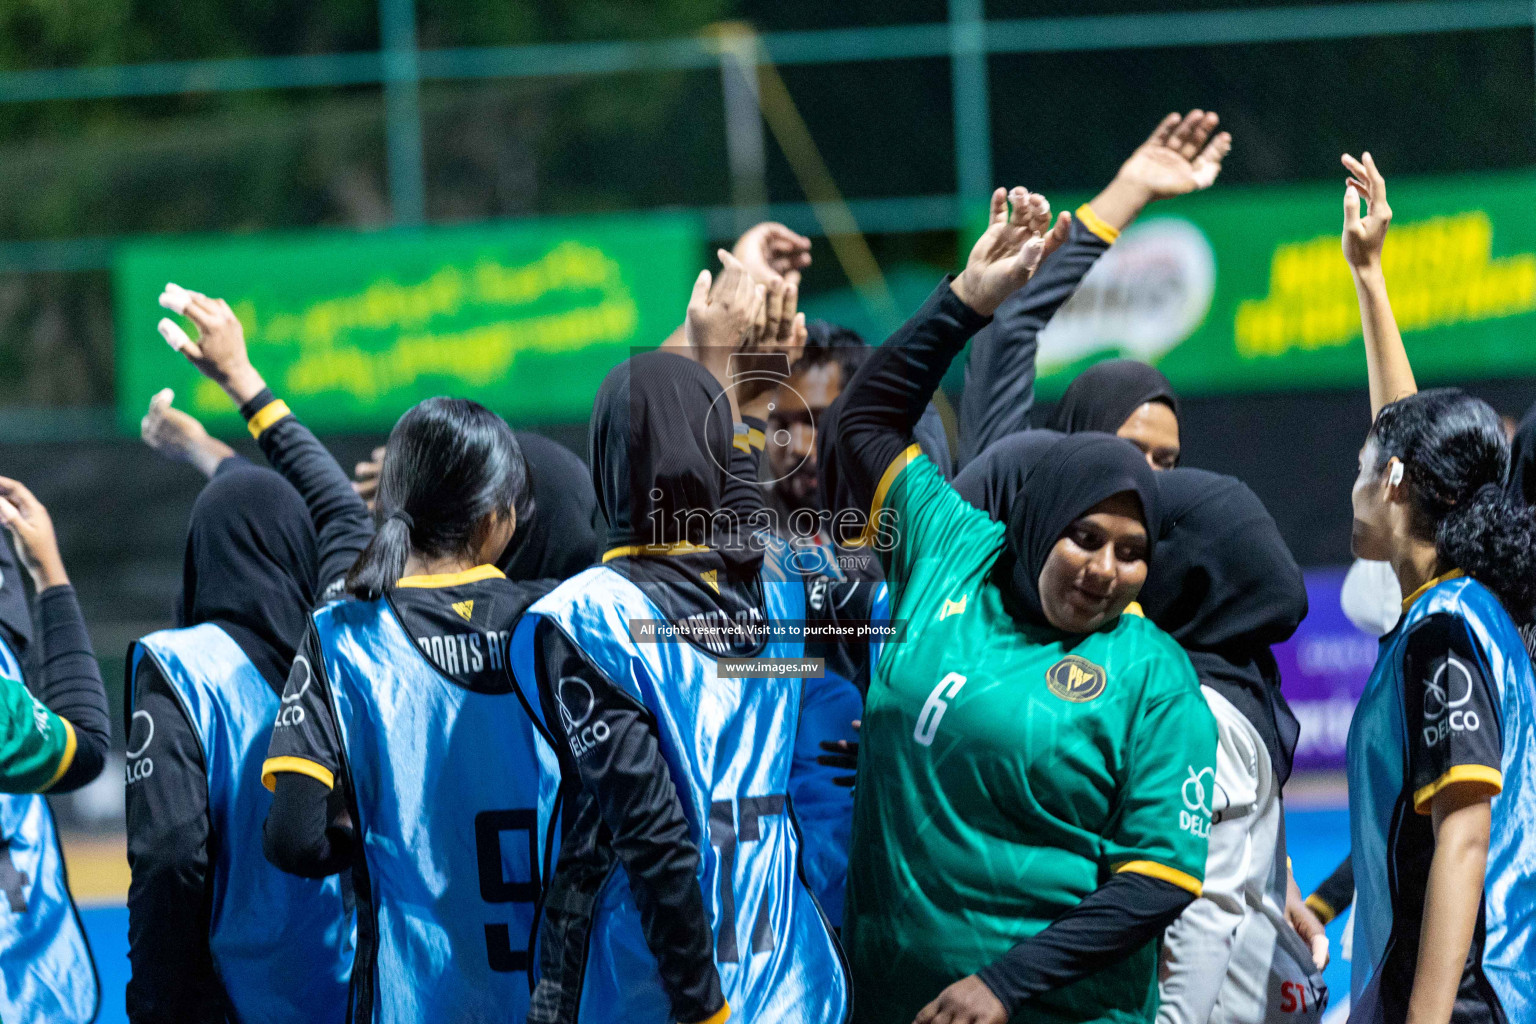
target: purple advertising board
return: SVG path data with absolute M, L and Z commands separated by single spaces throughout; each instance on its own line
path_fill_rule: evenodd
M 1295 761 L 1296 771 L 1342 771 L 1345 766 L 1345 744 L 1353 710 L 1376 660 L 1379 641 L 1356 628 L 1342 612 L 1340 595 L 1347 568 L 1308 569 L 1305 574 L 1310 611 L 1292 638 L 1273 649 L 1281 672 L 1282 689 L 1301 726 Z

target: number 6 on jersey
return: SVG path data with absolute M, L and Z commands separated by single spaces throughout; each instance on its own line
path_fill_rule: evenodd
M 926 747 L 931 745 L 941 720 L 949 706 L 948 701 L 953 700 L 967 681 L 966 676 L 952 672 L 943 677 L 933 690 L 920 712 L 913 736 L 914 740 L 919 744 Z

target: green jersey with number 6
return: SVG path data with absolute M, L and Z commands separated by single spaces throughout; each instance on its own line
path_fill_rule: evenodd
M 895 619 L 907 621 L 906 641 L 886 645 L 871 685 L 863 718 L 845 936 L 855 978 L 857 1021 L 906 1024 L 948 985 L 978 971 L 1078 903 L 1116 871 L 1140 872 L 1200 893 L 1207 850 L 1217 733 L 1190 662 L 1175 641 L 1144 618 L 1130 612 L 1096 633 L 1075 636 L 1020 623 L 1009 614 L 989 574 L 1004 549 L 1004 527 L 967 504 L 913 447 L 888 469 L 874 502 Z M 1156 942 L 1117 964 L 1026 1003 L 1016 1017 L 1033 1022 L 1151 1022 L 1157 1007 Z

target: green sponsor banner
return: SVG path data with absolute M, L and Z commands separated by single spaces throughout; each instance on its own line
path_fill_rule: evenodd
M 1278 187 L 1216 187 L 1209 192 L 1156 204 L 1124 233 L 1040 336 L 1041 394 L 1055 398 L 1081 368 L 1117 354 L 1154 363 L 1186 394 L 1365 386 L 1366 372 L 1356 296 L 1340 244 L 1344 188 L 1342 168 L 1337 182 Z M 1383 258 L 1392 303 L 1420 383 L 1536 374 L 1536 216 L 1536 171 L 1388 180 L 1393 218 Z M 1056 209 L 1071 209 L 1087 196 L 1050 196 Z
M 227 300 L 244 326 L 253 362 L 280 396 L 315 430 L 387 430 L 404 410 L 427 396 L 446 394 L 477 399 L 515 423 L 584 421 L 603 375 L 634 348 L 656 346 L 681 321 L 703 253 L 703 224 L 691 215 L 667 214 L 511 222 L 500 225 L 378 233 L 319 232 L 194 241 L 161 240 L 124 246 L 116 259 L 118 414 L 122 429 L 135 432 L 152 394 L 169 385 L 177 391 L 177 404 L 223 433 L 240 429 L 240 419 L 227 397 L 166 345 L 155 326 L 164 315 L 156 299 L 167 281 Z

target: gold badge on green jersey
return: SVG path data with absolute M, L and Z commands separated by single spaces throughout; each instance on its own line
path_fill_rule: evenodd
M 1090 701 L 1102 694 L 1106 686 L 1107 676 L 1105 669 L 1077 655 L 1068 655 L 1050 667 L 1045 673 L 1049 690 L 1058 697 L 1071 702 L 1080 703 Z

